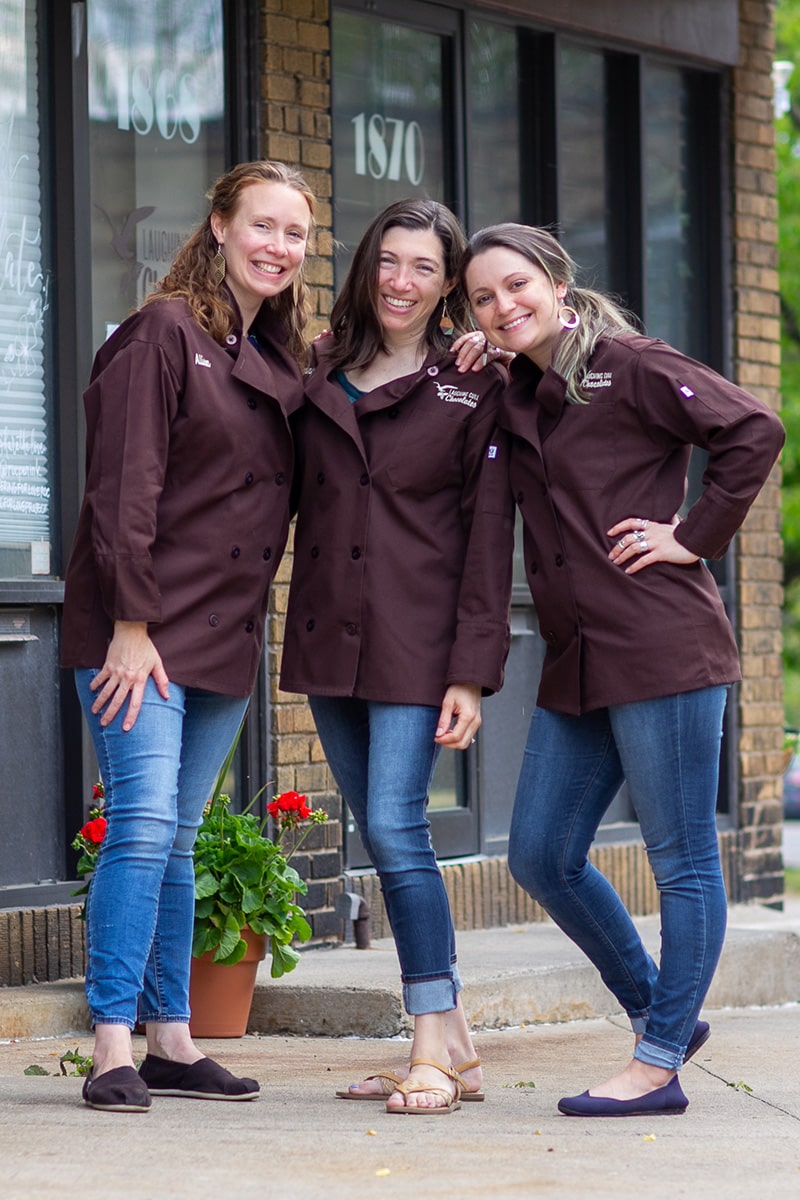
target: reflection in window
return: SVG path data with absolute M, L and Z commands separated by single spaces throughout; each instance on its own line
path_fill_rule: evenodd
M 647 63 L 644 67 L 643 90 L 645 211 L 646 215 L 645 320 L 648 333 L 661 338 L 687 353 L 702 357 L 702 348 L 695 345 L 696 307 L 703 289 L 698 287 L 692 261 L 690 196 L 689 191 L 689 148 L 688 89 L 685 75 L 678 69 Z
M 469 125 L 468 170 L 470 232 L 496 222 L 520 221 L 520 166 L 519 91 L 516 31 L 483 21 L 469 20 L 469 87 L 467 96 Z
M 442 37 L 413 28 L 342 11 L 333 12 L 332 53 L 335 66 L 333 109 L 335 237 L 344 247 L 336 266 L 337 281 L 344 279 L 352 252 L 371 219 L 389 203 L 414 195 L 445 201 L 445 156 L 442 78 Z
M 559 215 L 564 244 L 581 268 L 581 283 L 602 289 L 611 287 L 608 263 L 608 212 L 605 139 L 606 135 L 606 99 L 604 54 L 566 44 L 561 47 L 559 70 L 558 128 L 559 134 Z
M 44 351 L 46 327 L 50 319 L 50 279 L 43 258 L 37 39 L 37 4 L 31 0 L 0 0 L 0 247 L 3 268 L 0 274 L 0 579 L 9 580 L 51 575 L 58 567 L 51 559 L 52 450 Z
M 93 343 L 96 349 L 132 308 L 137 306 L 168 269 L 176 250 L 206 211 L 204 197 L 212 182 L 224 170 L 224 82 L 222 0 L 89 0 L 88 11 Z

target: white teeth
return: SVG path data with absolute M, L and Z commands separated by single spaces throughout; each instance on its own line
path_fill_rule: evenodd
M 527 319 L 527 315 L 524 315 L 513 320 L 501 326 L 502 331 L 508 331 L 513 329 L 520 325 Z
M 276 265 L 265 263 L 253 263 L 254 267 L 259 271 L 263 273 L 276 275 L 281 273 L 283 269 L 282 267 Z
M 393 307 L 400 309 L 407 309 L 413 307 L 414 303 L 413 301 L 408 301 L 386 296 L 382 297 L 386 303 Z

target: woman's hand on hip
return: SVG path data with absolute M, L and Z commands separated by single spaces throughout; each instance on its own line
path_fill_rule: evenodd
M 162 698 L 169 699 L 169 681 L 160 656 L 148 633 L 147 622 L 116 621 L 104 664 L 90 685 L 92 690 L 98 693 L 92 708 L 94 714 L 102 713 L 100 722 L 103 727 L 109 725 L 124 704 L 126 698 L 130 697 L 122 728 L 126 732 L 133 728 L 140 710 L 146 683 L 151 674 Z
M 473 740 L 481 724 L 480 706 L 481 696 L 481 686 L 472 684 L 452 684 L 446 691 L 442 706 L 434 740 L 440 747 L 462 750 L 467 748 Z
M 680 522 L 676 515 L 671 522 L 664 524 L 653 522 L 646 518 L 632 517 L 615 524 L 608 532 L 609 537 L 616 540 L 609 554 L 611 561 L 624 568 L 626 573 L 632 575 L 655 562 L 667 562 L 679 565 L 690 565 L 698 561 L 698 557 L 675 540 L 674 531 Z

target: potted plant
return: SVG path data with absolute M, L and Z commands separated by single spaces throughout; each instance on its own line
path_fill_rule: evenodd
M 195 911 L 191 989 L 192 1033 L 196 1036 L 241 1036 L 245 1031 L 259 961 L 264 958 L 268 945 L 271 953 L 271 975 L 276 978 L 294 969 L 300 956 L 290 943 L 308 941 L 312 931 L 295 896 L 307 893 L 307 886 L 289 862 L 313 828 L 328 819 L 324 809 L 312 810 L 305 796 L 291 790 L 273 798 L 262 821 L 251 812 L 260 792 L 242 813 L 230 812 L 230 797 L 221 791 L 238 742 L 237 738 L 220 772 L 197 835 L 194 852 L 195 886 Z M 93 787 L 94 807 L 71 845 L 81 854 L 76 870 L 83 879 L 94 869 L 106 830 L 102 804 L 104 798 L 102 782 Z M 230 993 L 240 982 L 246 995 L 236 1004 Z M 264 829 L 271 818 L 277 831 L 275 841 L 267 836 Z M 77 894 L 86 893 L 88 881 Z

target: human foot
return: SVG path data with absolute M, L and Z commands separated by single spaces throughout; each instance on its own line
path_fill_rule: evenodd
M 386 1109 L 387 1113 L 401 1113 L 413 1115 L 426 1115 L 447 1114 L 460 1108 L 461 1086 L 453 1068 L 428 1059 L 416 1058 L 411 1060 L 411 1068 L 407 1079 L 402 1082 L 387 1100 Z M 443 1081 L 447 1081 L 447 1086 L 443 1086 Z

